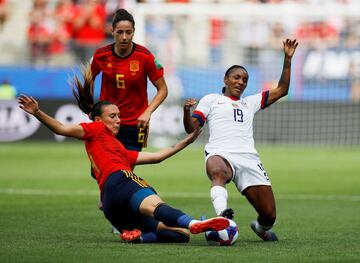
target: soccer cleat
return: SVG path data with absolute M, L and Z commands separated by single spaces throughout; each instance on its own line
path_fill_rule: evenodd
M 123 230 L 121 234 L 120 233 L 120 238 L 124 241 L 128 243 L 141 243 L 141 231 L 137 229 L 134 229 L 130 231 L 126 230 Z
M 228 208 L 224 210 L 223 210 L 220 215 L 221 216 L 229 219 L 233 219 L 234 217 L 234 213 L 233 209 L 229 208 Z
M 265 241 L 278 241 L 278 239 L 276 235 L 273 231 L 269 230 L 268 230 L 264 232 L 258 232 L 256 229 L 256 221 L 252 221 L 250 225 L 251 229 L 262 239 Z
M 203 221 L 199 221 L 190 225 L 189 229 L 192 234 L 197 234 L 202 232 L 209 231 L 213 230 L 218 231 L 222 230 L 228 227 L 230 223 L 229 223 L 228 219 L 227 219 L 223 217 L 214 217 L 216 218 L 211 218 Z

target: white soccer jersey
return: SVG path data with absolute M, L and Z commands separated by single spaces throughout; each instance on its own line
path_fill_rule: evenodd
M 201 99 L 192 116 L 198 119 L 202 125 L 205 121 L 208 123 L 210 136 L 209 135 L 209 140 L 205 147 L 205 151 L 209 153 L 213 151 L 219 151 L 239 153 L 253 153 L 258 154 L 254 146 L 253 129 L 253 122 L 256 112 L 262 108 L 266 107 L 268 92 L 264 92 L 235 100 L 226 96 L 218 94 L 211 94 L 207 95 Z

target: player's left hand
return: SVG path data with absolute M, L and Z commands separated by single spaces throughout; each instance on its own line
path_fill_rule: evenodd
M 144 111 L 139 117 L 137 120 L 138 121 L 137 123 L 137 127 L 140 128 L 145 128 L 149 126 L 149 124 L 151 116 L 151 112 L 147 111 Z
M 285 39 L 287 40 L 283 41 L 283 48 L 284 52 L 287 57 L 291 58 L 295 52 L 296 49 L 298 45 L 298 43 L 296 39 L 290 40 L 292 39 Z

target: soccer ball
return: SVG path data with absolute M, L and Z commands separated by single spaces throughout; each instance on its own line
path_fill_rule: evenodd
M 236 223 L 232 220 L 228 219 L 230 223 L 230 224 L 227 228 L 220 231 L 209 231 L 205 232 L 205 236 L 207 241 L 209 245 L 226 246 L 230 246 L 234 244 L 236 241 L 238 237 L 238 227 Z

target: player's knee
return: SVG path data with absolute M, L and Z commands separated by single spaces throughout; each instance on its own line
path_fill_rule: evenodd
M 225 184 L 229 181 L 229 177 L 231 180 L 231 175 L 228 175 L 226 171 L 226 170 L 223 169 L 219 167 L 214 167 L 216 168 L 211 169 L 211 171 L 208 171 L 209 178 L 210 178 L 212 182 L 215 182 L 219 184 Z
M 163 201 L 156 195 L 152 195 L 147 197 L 140 203 L 139 209 L 140 213 L 149 216 L 153 216 L 156 208 L 158 207 L 158 205 L 163 203 Z

